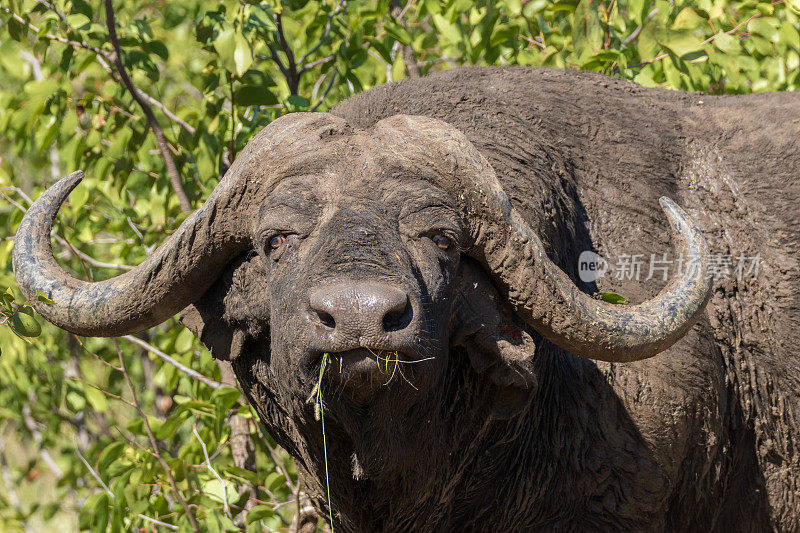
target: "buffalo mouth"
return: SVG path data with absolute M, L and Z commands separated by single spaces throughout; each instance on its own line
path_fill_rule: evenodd
M 411 367 L 419 368 L 434 361 L 434 357 L 426 356 L 401 350 L 382 348 L 361 347 L 342 351 L 320 353 L 313 357 L 310 372 L 318 374 L 324 357 L 326 362 L 324 373 L 325 378 L 344 385 L 365 386 L 372 388 L 387 386 L 395 379 L 408 382 L 408 376 L 413 373 Z

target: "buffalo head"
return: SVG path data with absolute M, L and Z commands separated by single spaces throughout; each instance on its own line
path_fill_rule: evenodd
M 116 336 L 148 329 L 187 307 L 185 322 L 208 345 L 216 357 L 235 361 L 245 353 L 265 396 L 254 403 L 270 403 L 275 424 L 293 424 L 294 413 L 302 410 L 318 376 L 323 353 L 330 358 L 329 384 L 341 407 L 332 415 L 355 420 L 379 402 L 402 406 L 414 405 L 443 386 L 453 346 L 463 346 L 474 370 L 489 375 L 499 397 L 514 398 L 537 383 L 532 361 L 537 333 L 578 356 L 623 363 L 653 356 L 679 339 L 700 315 L 710 290 L 702 268 L 674 280 L 653 299 L 636 306 L 617 306 L 598 301 L 580 291 L 547 256 L 539 238 L 511 205 L 486 158 L 456 129 L 432 118 L 399 115 L 381 121 L 366 131 L 353 130 L 344 120 L 328 114 L 297 113 L 281 118 L 264 129 L 243 151 L 206 203 L 137 268 L 114 279 L 91 283 L 73 279 L 57 265 L 50 248 L 50 232 L 57 209 L 82 177 L 73 173 L 50 188 L 32 205 L 17 232 L 13 261 L 19 285 L 46 319 L 77 335 Z M 671 200 L 661 200 L 684 256 L 705 265 L 706 244 L 696 226 Z M 57 304 L 37 306 L 36 291 L 44 291 Z

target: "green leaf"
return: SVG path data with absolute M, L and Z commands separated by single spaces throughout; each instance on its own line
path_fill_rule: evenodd
M 102 521 L 104 528 L 107 523 L 108 515 L 108 508 L 109 498 L 107 493 L 103 492 L 97 492 L 89 497 L 81 508 L 79 514 L 78 527 L 82 530 L 94 530 L 97 525 Z
M 105 394 L 99 390 L 87 384 L 84 388 L 84 394 L 86 399 L 91 405 L 92 409 L 99 413 L 105 412 L 108 408 L 108 400 Z
M 10 320 L 10 325 L 15 332 L 25 337 L 38 337 L 41 333 L 41 327 L 40 325 L 33 316 L 32 312 L 29 313 L 24 311 L 23 308 L 13 314 Z
M 26 84 L 25 85 L 24 90 L 28 95 L 46 98 L 50 96 L 57 91 L 59 87 L 58 83 L 52 80 L 44 80 L 40 81 L 32 81 Z
M 235 466 L 231 466 L 225 469 L 225 473 L 233 477 L 238 477 L 251 483 L 256 484 L 260 483 L 260 479 L 257 474 L 248 470 Z
M 779 29 L 780 25 L 779 21 L 772 17 L 761 17 L 752 20 L 748 25 L 748 29 L 751 33 L 762 36 L 764 38 L 772 42 L 777 43 L 780 39 Z
M 252 48 L 249 42 L 242 34 L 237 32 L 235 36 L 234 61 L 235 65 L 235 72 L 237 76 L 243 75 L 249 68 L 253 61 L 253 53 Z
M 84 0 L 72 0 L 71 2 L 72 6 L 71 11 L 73 13 L 81 13 L 85 15 L 90 19 L 93 18 L 94 11 L 90 4 Z
M 277 472 L 272 472 L 265 478 L 264 485 L 269 491 L 273 492 L 277 490 L 285 484 L 285 480 L 283 476 Z
M 230 480 L 225 480 L 221 481 L 215 478 L 213 478 L 202 484 L 202 491 L 213 499 L 222 503 L 228 502 L 229 503 L 237 496 L 236 487 Z
M 606 302 L 613 304 L 624 304 L 628 302 L 628 299 L 616 293 L 612 292 L 599 292 L 598 295 L 600 299 Z
M 159 439 L 170 439 L 175 436 L 178 430 L 185 420 L 185 410 L 174 414 L 162 423 L 158 428 L 153 430 L 154 436 Z
M 56 302 L 49 298 L 45 293 L 41 291 L 37 291 L 37 300 L 42 302 L 48 305 L 55 305 Z
M 158 56 L 162 59 L 166 61 L 169 57 L 169 52 L 166 46 L 162 41 L 155 40 L 149 42 L 145 44 L 145 49 L 154 54 Z
M 268 73 L 262 70 L 250 69 L 240 78 L 240 82 L 244 85 L 248 85 L 258 87 L 272 87 L 276 86 L 275 81 L 270 77 Z
M 573 17 L 573 40 L 575 43 L 575 49 L 579 56 L 582 58 L 597 52 L 602 48 L 604 32 L 599 17 L 597 10 L 597 2 L 590 0 L 581 0 L 574 12 Z
M 410 45 L 412 40 L 411 36 L 406 28 L 397 23 L 393 21 L 388 21 L 384 23 L 384 28 L 388 34 L 398 41 L 404 45 Z
M 706 19 L 702 17 L 691 7 L 685 7 L 677 15 L 671 27 L 676 30 L 685 29 L 693 29 L 706 23 Z
M 695 35 L 693 31 L 685 30 L 663 30 L 657 34 L 657 39 L 659 43 L 680 58 L 688 54 L 702 50 L 702 46 L 699 39 Z
M 272 507 L 265 505 L 259 505 L 250 509 L 247 514 L 246 522 L 248 525 L 263 519 L 271 518 L 274 514 Z
M 490 40 L 490 47 L 494 47 L 499 45 L 510 39 L 517 39 L 519 35 L 519 27 L 508 25 L 499 25 L 495 27 Z
M 100 455 L 98 462 L 98 470 L 100 473 L 104 473 L 108 470 L 109 465 L 121 456 L 127 447 L 124 442 L 114 442 L 105 448 Z
M 714 46 L 726 54 L 738 54 L 742 52 L 742 49 L 738 39 L 725 33 L 720 33 L 714 38 L 713 42 Z
M 288 103 L 296 107 L 307 108 L 311 103 L 305 98 L 301 96 L 297 95 L 290 95 L 287 99 Z
M 90 27 L 91 21 L 89 17 L 82 13 L 76 13 L 66 16 L 66 22 L 71 28 L 78 29 L 84 29 Z
M 252 106 L 260 106 L 275 105 L 279 103 L 277 98 L 274 93 L 265 87 L 260 87 L 247 85 L 241 87 L 235 91 L 235 97 L 236 105 L 245 107 Z
M 451 22 L 445 17 L 435 13 L 432 17 L 434 25 L 446 42 L 456 43 L 462 41 L 462 34 L 457 24 Z
M 225 26 L 218 34 L 214 42 L 214 47 L 217 51 L 222 61 L 222 66 L 230 72 L 236 72 L 237 66 L 236 61 L 237 33 L 232 26 Z
M 241 395 L 239 389 L 232 387 L 221 387 L 213 392 L 211 395 L 211 399 L 217 402 L 222 409 L 226 411 L 235 405 Z
M 174 350 L 178 353 L 184 353 L 188 352 L 193 348 L 194 344 L 195 337 L 193 333 L 187 328 L 183 328 L 178 334 L 176 338 L 174 346 Z

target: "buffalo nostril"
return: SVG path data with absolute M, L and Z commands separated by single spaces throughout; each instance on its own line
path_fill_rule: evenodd
M 334 329 L 336 325 L 336 323 L 332 315 L 326 312 L 322 311 L 317 311 L 318 318 L 323 325 L 329 328 Z
M 404 301 L 395 305 L 387 311 L 383 318 L 382 322 L 383 330 L 387 332 L 399 330 L 408 325 L 408 300 L 404 298 Z

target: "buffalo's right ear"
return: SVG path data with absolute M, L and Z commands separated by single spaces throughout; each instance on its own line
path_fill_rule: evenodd
M 475 371 L 487 377 L 493 388 L 492 411 L 499 418 L 508 418 L 526 405 L 538 384 L 537 374 L 534 362 L 536 347 L 530 328 L 517 316 L 495 288 L 488 276 L 477 262 L 465 257 L 461 264 L 458 284 L 455 288 L 453 305 L 454 331 L 453 343 L 464 348 Z
M 185 308 L 180 316 L 181 322 L 200 339 L 217 359 L 233 361 L 240 355 L 247 338 L 263 335 L 268 328 L 268 303 L 262 286 L 265 282 L 258 259 L 252 254 L 242 254 L 231 262 L 216 282 L 193 304 Z
M 201 340 L 215 358 L 230 361 L 236 359 L 240 354 L 246 335 L 244 331 L 232 327 L 224 322 L 221 317 L 215 316 L 202 304 L 196 303 L 185 308 L 180 316 L 180 321 Z

